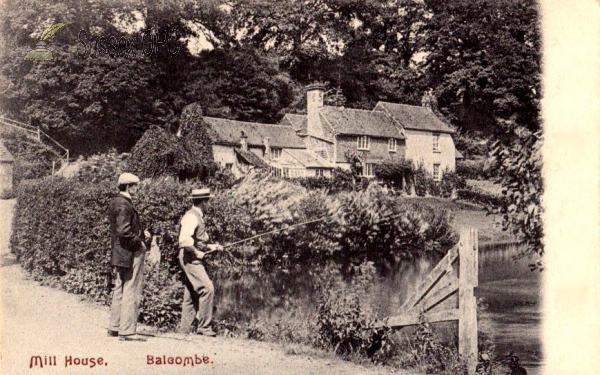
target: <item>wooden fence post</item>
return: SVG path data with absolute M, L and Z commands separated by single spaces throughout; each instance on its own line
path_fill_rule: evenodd
M 468 374 L 474 374 L 478 358 L 477 338 L 478 334 L 477 326 L 476 305 L 476 300 L 474 296 L 474 288 L 478 283 L 478 251 L 477 230 L 472 228 L 470 229 L 464 229 L 461 233 L 459 245 L 459 299 L 458 303 L 459 311 L 459 354 L 467 360 Z

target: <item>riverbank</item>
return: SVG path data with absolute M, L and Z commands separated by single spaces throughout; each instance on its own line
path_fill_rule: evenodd
M 0 275 L 2 316 L 0 339 L 0 374 L 22 374 L 43 366 L 44 373 L 77 374 L 95 373 L 110 374 L 189 374 L 201 372 L 207 374 L 347 374 L 383 375 L 392 374 L 419 375 L 414 372 L 393 370 L 374 366 L 363 366 L 333 358 L 323 358 L 304 354 L 289 355 L 279 345 L 249 340 L 222 337 L 210 338 L 199 336 L 187 337 L 183 335 L 174 334 L 152 337 L 146 342 L 138 343 L 123 342 L 106 336 L 106 323 L 108 319 L 108 308 L 84 301 L 81 296 L 42 286 L 29 279 L 8 249 L 13 201 L 1 200 L 0 245 L 2 260 Z M 159 357 L 177 362 L 177 358 L 193 358 L 194 366 L 172 364 L 158 365 Z M 196 357 L 202 358 L 202 364 L 196 364 Z M 151 331 L 149 327 L 142 327 L 147 332 Z M 208 363 L 204 363 L 204 357 L 208 358 Z
M 479 242 L 515 242 L 519 240 L 511 232 L 502 230 L 502 216 L 498 214 L 490 214 L 482 207 L 478 205 L 466 202 L 434 197 L 412 197 L 411 199 L 429 206 L 446 209 L 452 213 L 452 225 L 456 231 L 460 232 L 461 228 L 467 228 L 472 227 L 478 229 Z

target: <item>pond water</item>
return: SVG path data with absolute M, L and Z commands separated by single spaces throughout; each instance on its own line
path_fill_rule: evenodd
M 499 354 L 504 354 L 512 351 L 518 356 L 530 375 L 541 374 L 543 362 L 541 340 L 541 324 L 542 320 L 541 301 L 541 284 L 542 274 L 538 271 L 530 271 L 527 265 L 534 262 L 527 257 L 516 260 L 512 259 L 521 250 L 515 245 L 487 246 L 480 246 L 479 269 L 479 286 L 476 291 L 476 296 L 484 299 L 489 308 L 488 313 L 494 334 L 493 341 Z
M 534 261 L 527 258 L 513 259 L 520 249 L 514 245 L 501 245 L 499 246 L 480 246 L 479 265 L 479 285 L 475 293 L 477 297 L 483 299 L 488 308 L 480 324 L 480 329 L 484 326 L 491 334 L 491 338 L 496 347 L 497 354 L 504 355 L 513 350 L 530 375 L 540 374 L 542 365 L 541 344 L 541 274 L 537 271 L 533 272 L 526 266 Z M 296 310 L 300 307 L 302 311 L 299 321 L 305 318 L 317 308 L 311 281 L 315 275 L 309 275 L 314 270 L 307 270 L 302 274 L 245 275 L 236 281 L 230 280 L 217 287 L 220 319 L 228 318 L 243 319 L 243 316 L 235 316 L 243 311 L 252 311 L 252 318 L 263 318 L 272 314 L 285 314 L 286 309 L 290 310 L 290 300 Z M 436 264 L 423 260 L 402 264 L 387 276 L 377 281 L 371 296 L 371 303 L 378 306 L 379 316 L 394 315 L 408 295 L 413 291 L 417 282 L 429 272 Z

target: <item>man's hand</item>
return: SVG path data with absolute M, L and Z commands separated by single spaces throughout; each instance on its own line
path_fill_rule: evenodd
M 212 251 L 222 251 L 224 249 L 222 245 L 218 244 L 207 244 L 207 248 Z
M 205 252 L 198 250 L 196 250 L 195 253 L 197 259 L 203 259 L 205 255 Z

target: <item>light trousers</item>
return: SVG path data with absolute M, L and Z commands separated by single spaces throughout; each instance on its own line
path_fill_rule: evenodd
M 194 320 L 198 319 L 198 330 L 209 328 L 213 315 L 214 293 L 214 286 L 207 274 L 204 265 L 199 261 L 195 261 L 191 263 L 184 263 L 183 258 L 184 249 L 181 249 L 178 257 L 180 265 L 184 271 L 186 276 L 184 296 L 182 306 L 181 322 L 179 329 L 179 333 L 191 333 Z
M 116 267 L 117 273 L 110 314 L 109 330 L 118 331 L 120 335 L 130 335 L 135 334 L 144 284 L 144 268 L 145 250 L 141 250 L 134 254 L 133 264 L 131 268 L 120 267 Z

